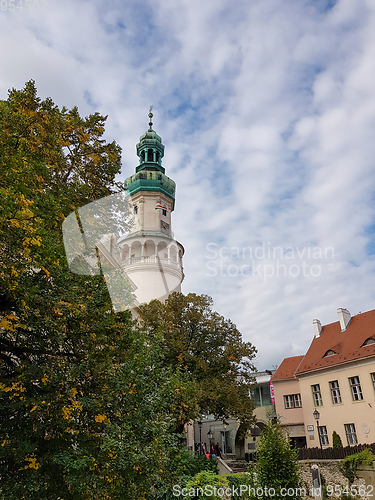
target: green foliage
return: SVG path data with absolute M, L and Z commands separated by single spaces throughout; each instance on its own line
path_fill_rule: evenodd
M 221 476 L 209 471 L 202 471 L 197 474 L 193 479 L 189 481 L 186 485 L 187 490 L 192 490 L 193 488 L 196 492 L 199 487 L 198 494 L 194 496 L 189 494 L 189 498 L 199 499 L 222 500 L 229 497 L 219 495 L 218 493 L 214 494 L 216 487 L 216 492 L 222 487 L 225 491 L 229 486 L 228 480 L 223 476 Z
M 179 422 L 180 426 L 200 414 L 214 414 L 218 420 L 234 416 L 241 421 L 243 430 L 249 429 L 253 421 L 252 415 L 254 407 L 249 395 L 254 367 L 252 363 L 256 350 L 250 343 L 243 342 L 239 331 L 233 323 L 212 310 L 212 299 L 204 295 L 172 293 L 164 304 L 156 300 L 141 306 L 140 313 L 143 323 L 152 336 L 158 333 L 162 334 L 166 352 L 165 362 L 175 370 L 187 374 L 197 388 L 190 398 L 191 403 L 188 408 L 182 408 Z
M 257 498 L 256 491 L 257 488 L 256 481 L 253 471 L 249 473 L 241 473 L 229 474 L 224 476 L 228 481 L 231 492 L 234 495 L 231 495 L 231 499 L 236 500 L 247 499 L 251 499 L 255 500 Z M 242 491 L 242 494 L 240 489 L 241 485 L 246 487 L 246 491 Z
M 0 486 L 4 500 L 19 499 L 37 500 L 64 499 L 94 500 L 101 498 L 141 499 L 151 492 L 158 482 L 169 483 L 174 474 L 171 457 L 179 454 L 174 428 L 191 386 L 188 374 L 173 370 L 165 363 L 163 338 L 158 333 L 151 339 L 132 320 L 129 312 L 114 314 L 106 285 L 102 276 L 78 276 L 69 271 L 62 239 L 62 222 L 69 213 L 91 201 L 111 194 L 119 189 L 114 179 L 120 168 L 120 147 L 114 143 L 108 144 L 102 139 L 106 117 L 96 114 L 81 119 L 76 108 L 60 110 L 49 98 L 42 102 L 37 96 L 35 85 L 31 80 L 21 91 L 12 90 L 7 101 L 0 102 L 0 197 L 0 387 Z
M 343 447 L 342 443 L 341 438 L 336 432 L 337 431 L 333 431 L 332 439 L 333 447 L 334 448 L 341 448 Z
M 217 460 L 218 459 L 212 458 L 207 459 L 205 455 L 192 454 L 191 452 L 186 450 L 181 456 L 178 462 L 178 467 L 181 473 L 186 476 L 193 477 L 198 473 L 202 471 L 210 471 L 216 474 L 218 473 Z
M 339 470 L 348 480 L 350 485 L 354 482 L 357 476 L 357 465 L 362 464 L 371 465 L 374 460 L 375 460 L 375 456 L 372 451 L 368 447 L 362 451 L 358 453 L 345 457 L 338 465 Z
M 288 437 L 283 435 L 279 422 L 269 422 L 261 434 L 258 445 L 257 454 L 257 475 L 259 486 L 263 488 L 275 488 L 275 494 L 274 499 L 298 498 L 298 494 L 293 496 L 281 495 L 281 488 L 292 488 L 295 490 L 300 487 L 300 473 L 298 461 L 298 450 L 292 448 Z
M 207 471 L 216 474 L 218 473 L 217 460 L 218 459 L 212 458 L 207 459 L 205 455 L 192 454 L 189 450 L 183 450 L 179 453 L 177 453 L 170 457 L 170 464 L 171 470 L 175 472 L 172 477 L 168 478 L 168 483 L 161 481 L 158 482 L 157 488 L 155 491 L 155 499 L 166 500 L 171 500 L 177 498 L 173 494 L 173 485 L 180 485 L 181 488 L 186 486 L 189 481 L 192 481 L 197 474 L 203 471 Z
M 325 499 L 329 498 L 329 496 L 328 494 L 326 480 L 323 474 L 320 471 L 320 482 L 322 490 L 322 498 Z

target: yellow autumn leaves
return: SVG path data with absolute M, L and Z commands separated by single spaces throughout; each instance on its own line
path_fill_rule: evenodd
M 37 470 L 40 466 L 40 465 L 34 455 L 33 453 L 31 456 L 27 457 L 25 457 L 25 461 L 29 463 L 22 469 L 24 469 L 31 468 Z
M 95 421 L 99 423 L 105 422 L 109 423 L 110 421 L 110 420 L 107 416 L 103 414 L 100 414 L 95 416 Z
M 9 331 L 14 331 L 17 329 L 15 328 L 20 328 L 25 329 L 27 325 L 18 322 L 18 318 L 13 314 L 10 314 L 0 319 L 0 329 L 2 328 Z

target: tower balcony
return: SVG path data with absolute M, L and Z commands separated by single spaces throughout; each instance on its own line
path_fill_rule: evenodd
M 175 192 L 176 186 L 174 181 L 159 171 L 153 170 L 143 169 L 125 180 L 124 185 L 130 195 L 132 195 L 140 190 L 145 191 L 157 191 L 161 192 L 174 200 L 175 198 Z
M 177 277 L 182 281 L 184 276 L 182 262 L 180 261 L 176 261 L 171 258 L 160 258 L 157 254 L 152 256 L 130 257 L 122 261 L 122 265 L 125 271 L 129 273 L 140 271 L 149 272 L 151 271 L 172 274 Z

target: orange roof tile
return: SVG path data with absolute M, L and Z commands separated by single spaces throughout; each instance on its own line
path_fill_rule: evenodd
M 362 347 L 363 343 L 370 337 L 375 338 L 375 309 L 367 312 L 353 316 L 345 331 L 341 332 L 340 321 L 323 326 L 320 336 L 314 339 L 302 361 L 296 370 L 295 374 L 297 375 L 314 370 L 320 369 L 375 355 L 375 344 Z M 337 353 L 324 357 L 326 353 L 331 350 Z
M 304 355 L 300 355 L 298 356 L 288 357 L 283 360 L 281 364 L 276 371 L 272 378 L 272 382 L 280 380 L 289 379 L 294 379 L 294 374 L 304 357 Z

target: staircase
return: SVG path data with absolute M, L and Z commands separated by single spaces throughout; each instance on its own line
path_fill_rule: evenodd
M 246 472 L 248 469 L 248 463 L 244 460 L 233 459 L 225 458 L 224 461 L 227 465 L 231 469 L 233 473 Z

